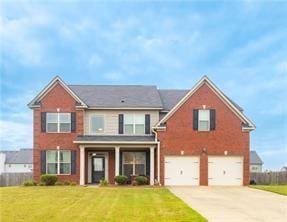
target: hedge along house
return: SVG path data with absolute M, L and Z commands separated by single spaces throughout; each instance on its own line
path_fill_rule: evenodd
M 41 174 L 58 174 L 60 179 L 74 181 L 82 185 L 93 183 L 98 183 L 100 179 L 106 179 L 110 183 L 114 183 L 114 175 L 126 175 L 130 179 L 138 175 L 148 176 L 151 186 L 157 181 L 164 185 L 247 185 L 249 180 L 249 134 L 256 126 L 243 114 L 243 110 L 218 89 L 205 75 L 191 90 L 161 90 L 153 86 L 129 85 L 67 85 L 59 77 L 55 77 L 28 105 L 34 112 L 34 179 L 39 180 Z

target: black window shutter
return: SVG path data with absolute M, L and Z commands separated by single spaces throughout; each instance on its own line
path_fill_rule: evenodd
M 47 151 L 43 150 L 41 152 L 41 174 L 46 174 L 46 152 Z
M 150 134 L 150 114 L 145 114 L 145 134 Z
M 76 132 L 76 112 L 71 112 L 71 132 Z
M 41 132 L 46 132 L 46 112 L 41 112 Z
M 77 160 L 76 157 L 77 151 L 71 151 L 71 174 L 76 174 L 76 164 Z
M 194 109 L 193 112 L 193 130 L 198 130 L 198 109 Z
M 216 113 L 215 109 L 211 109 L 210 112 L 210 130 L 215 130 L 216 126 Z
M 119 134 L 123 134 L 124 128 L 124 115 L 123 114 L 119 114 L 119 125 L 118 132 Z
M 147 151 L 146 154 L 146 176 L 150 176 L 150 151 Z

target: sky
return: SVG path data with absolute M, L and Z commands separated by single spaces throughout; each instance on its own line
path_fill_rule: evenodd
M 1 90 L 0 125 L 0 150 L 10 150 L 32 147 L 32 112 L 26 105 L 55 75 L 59 75 L 67 84 L 141 84 L 156 85 L 162 89 L 174 88 L 185 89 L 191 88 L 203 75 L 207 75 L 217 86 L 244 109 L 244 113 L 256 124 L 256 130 L 251 133 L 251 150 L 256 150 L 264 161 L 264 168 L 276 170 L 287 164 L 287 1 L 236 1 L 232 2 L 222 1 L 171 1 L 167 2 L 121 1 L 96 2 L 86 1 L 32 1 L 0 1 L 0 86 Z

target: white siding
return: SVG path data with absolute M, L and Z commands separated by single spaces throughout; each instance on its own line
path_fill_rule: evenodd
M 90 127 L 90 119 L 92 115 L 104 115 L 104 120 L 105 124 L 104 128 L 104 132 L 100 134 L 96 134 L 96 135 L 116 135 L 118 134 L 118 115 L 121 114 L 129 114 L 133 113 L 140 114 L 150 114 L 150 117 L 151 127 L 155 126 L 156 124 L 159 120 L 159 112 L 157 111 L 149 111 L 151 110 L 145 111 L 134 111 L 114 110 L 88 110 L 85 112 L 84 119 L 84 134 L 87 135 L 95 135 L 95 134 L 91 132 Z
M 5 173 L 15 173 L 28 172 L 32 172 L 33 170 L 33 164 L 5 164 Z
M 262 165 L 258 165 L 254 164 L 255 165 L 250 165 L 250 172 L 262 172 Z

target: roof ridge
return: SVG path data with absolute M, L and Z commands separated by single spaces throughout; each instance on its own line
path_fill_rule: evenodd
M 173 91 L 188 91 L 191 89 L 157 89 L 160 91 L 168 90 Z
M 108 85 L 104 84 L 106 85 L 92 84 L 68 84 L 68 86 L 94 86 L 105 87 L 109 86 L 116 87 L 136 87 L 134 86 L 139 87 L 156 87 L 157 89 L 157 86 L 155 85 L 132 85 L 122 84 L 124 85 L 119 84 L 115 85 L 111 84 L 112 85 Z

